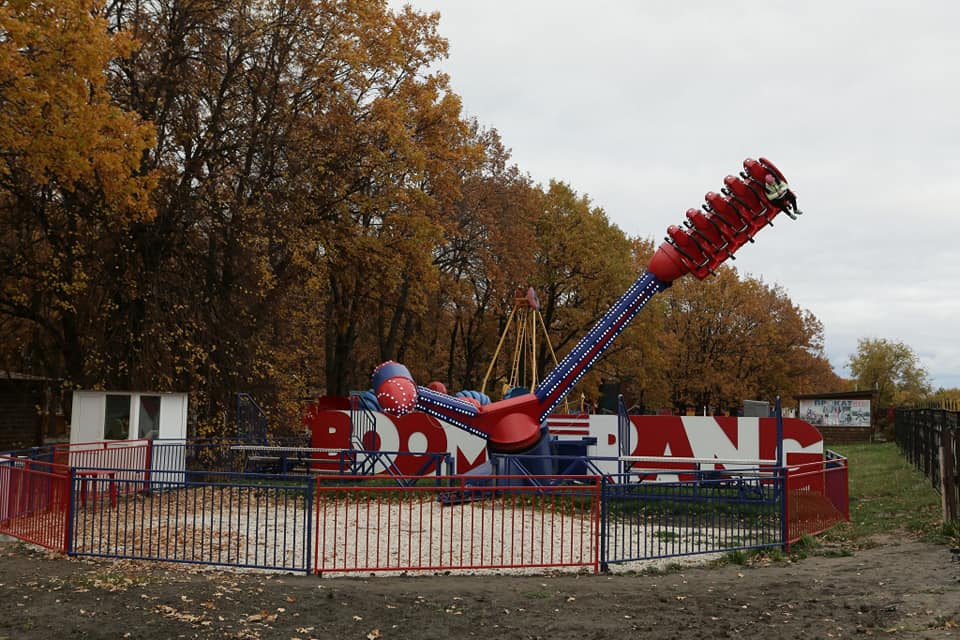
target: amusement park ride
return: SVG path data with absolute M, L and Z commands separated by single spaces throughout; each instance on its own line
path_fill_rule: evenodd
M 416 412 L 422 412 L 484 440 L 489 453 L 550 457 L 547 419 L 584 375 L 590 370 L 637 313 L 652 297 L 670 286 L 673 281 L 688 273 L 703 280 L 747 242 L 753 242 L 754 235 L 782 211 L 795 220 L 795 213 L 784 200 L 770 197 L 764 187 L 771 175 L 783 193 L 787 181 L 773 163 L 762 157 L 758 160 L 745 159 L 740 176 L 727 176 L 720 193 L 708 192 L 701 209 L 688 209 L 682 226 L 670 225 L 665 239 L 649 263 L 648 268 L 597 323 L 532 391 L 486 404 L 471 397 L 456 397 L 430 387 L 418 386 L 405 366 L 393 361 L 383 362 L 373 373 L 373 388 L 381 410 L 397 418 Z
M 739 177 L 727 176 L 719 193 L 707 192 L 702 209 L 688 209 L 682 226 L 671 226 L 645 272 L 545 378 L 521 383 L 495 402 L 479 391 L 460 391 L 453 397 L 438 382 L 418 387 L 406 367 L 393 361 L 382 363 L 374 372 L 372 389 L 348 398 L 319 398 L 303 418 L 312 435 L 311 446 L 325 452 L 314 455 L 314 466 L 333 472 L 343 468 L 343 456 L 362 452 L 390 462 L 384 467 L 409 475 L 423 474 L 438 458 L 448 456 L 456 473 L 481 473 L 491 462 L 515 460 L 535 474 L 555 474 L 564 455 L 590 458 L 602 472 L 613 472 L 629 458 L 643 458 L 645 466 L 677 467 L 682 459 L 715 461 L 720 469 L 721 459 L 778 461 L 782 464 L 798 464 L 823 460 L 823 437 L 811 424 L 795 419 L 712 416 L 663 416 L 629 415 L 621 408 L 620 415 L 569 413 L 561 403 L 650 298 L 687 273 L 704 280 L 782 211 L 795 220 L 795 199 L 780 171 L 768 159 L 746 159 Z

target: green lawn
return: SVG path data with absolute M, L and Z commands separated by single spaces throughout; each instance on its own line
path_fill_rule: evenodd
M 927 478 L 915 470 L 902 456 L 894 443 L 877 444 L 851 444 L 828 447 L 849 458 L 849 488 L 850 522 L 839 525 L 820 537 L 825 542 L 857 547 L 871 544 L 871 536 L 908 533 L 929 541 L 945 543 L 960 541 L 960 526 L 957 522 L 947 527 L 943 524 L 940 497 Z

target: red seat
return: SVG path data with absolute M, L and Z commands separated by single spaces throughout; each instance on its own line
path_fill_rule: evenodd
M 774 175 L 780 181 L 787 182 L 787 180 L 775 165 L 766 158 L 761 157 L 759 161 L 749 158 L 743 161 L 746 177 L 753 180 L 757 183 L 762 186 L 764 183 L 765 176 L 769 173 Z
M 738 178 L 728 175 L 724 180 L 725 187 L 730 195 L 738 199 L 748 210 L 753 218 L 766 212 L 768 204 L 764 196 L 755 187 L 744 182 Z
M 750 227 L 749 223 L 749 219 L 745 218 L 742 212 L 732 204 L 729 199 L 722 196 L 714 192 L 708 192 L 705 196 L 705 201 L 716 218 L 727 224 L 737 234 L 748 232 Z
M 709 249 L 704 247 L 693 237 L 683 229 L 675 225 L 670 225 L 667 230 L 668 236 L 667 241 L 671 243 L 682 257 L 684 262 L 691 272 L 701 279 L 710 273 L 707 266 L 712 257 L 712 253 Z
M 669 238 L 673 243 L 693 260 L 697 264 L 704 262 L 707 258 L 708 254 L 703 247 L 682 228 L 675 225 L 670 225 L 667 230 Z
M 697 209 L 690 208 L 686 211 L 687 225 L 716 250 L 720 250 L 724 249 L 733 237 L 732 232 L 728 227 L 718 224 L 701 211 Z

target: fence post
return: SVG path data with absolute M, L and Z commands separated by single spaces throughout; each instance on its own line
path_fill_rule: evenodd
M 941 496 L 944 522 L 948 523 L 958 518 L 958 506 L 956 500 L 955 477 L 955 469 L 958 462 L 952 457 L 955 450 L 953 441 L 954 435 L 953 430 L 944 426 L 941 430 L 941 442 L 939 450 Z
M 777 466 L 785 466 L 784 451 L 784 444 L 783 440 L 784 436 L 784 428 L 782 412 L 781 398 L 778 394 L 775 399 L 775 412 L 777 432 L 777 441 L 776 450 Z
M 308 477 L 305 497 L 306 529 L 305 550 L 306 560 L 305 564 L 306 568 L 306 574 L 309 575 L 312 569 L 312 559 L 314 551 L 313 538 L 313 493 L 314 478 Z

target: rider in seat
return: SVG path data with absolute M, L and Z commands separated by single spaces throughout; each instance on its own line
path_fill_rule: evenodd
M 768 173 L 765 177 L 765 182 L 764 186 L 765 194 L 772 204 L 786 213 L 791 217 L 795 215 L 802 215 L 802 212 L 798 209 L 796 196 L 790 189 L 788 185 L 785 181 L 780 181 L 773 175 Z

